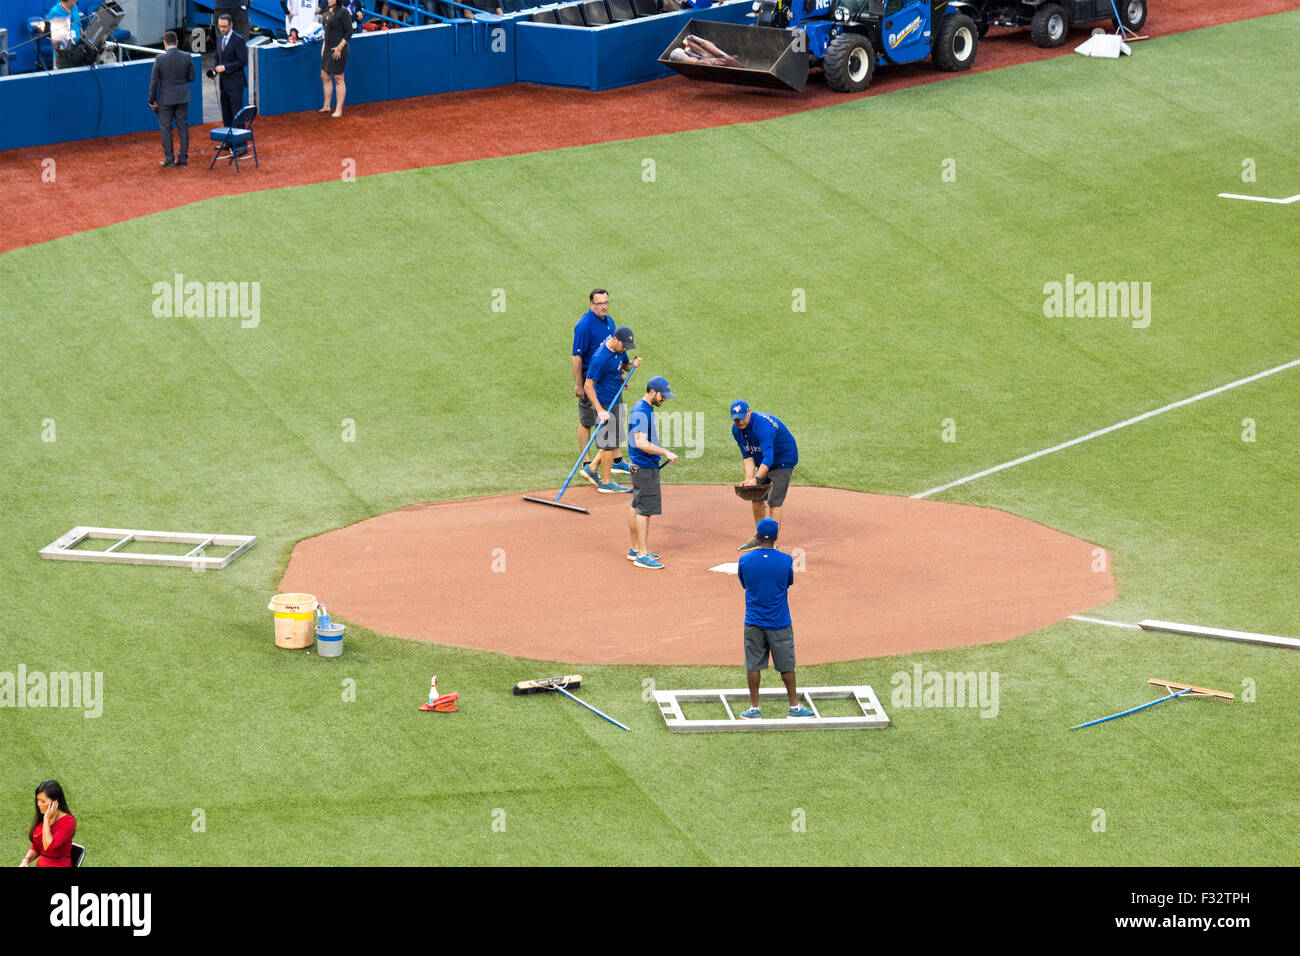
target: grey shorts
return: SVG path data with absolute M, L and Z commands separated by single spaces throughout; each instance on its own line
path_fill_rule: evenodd
M 581 427 L 589 429 L 595 426 L 597 422 L 597 417 L 594 407 L 589 400 L 585 396 L 578 399 L 579 413 L 579 423 Z
M 633 507 L 638 515 L 649 516 L 661 514 L 661 490 L 659 468 L 653 468 L 632 466 Z
M 770 507 L 780 507 L 785 500 L 793 470 L 793 466 L 789 467 L 770 470 L 761 484 L 770 484 L 770 489 L 766 501 Z
M 795 658 L 792 627 L 772 630 L 746 625 L 744 629 L 745 659 L 745 669 L 752 671 L 760 671 L 767 668 L 769 655 L 774 669 L 780 673 L 785 673 L 795 670 Z
M 622 440 L 626 427 L 627 410 L 625 404 L 620 403 L 616 407 L 608 409 L 610 416 L 606 423 L 597 430 L 595 445 L 599 450 L 618 450 L 622 444 Z

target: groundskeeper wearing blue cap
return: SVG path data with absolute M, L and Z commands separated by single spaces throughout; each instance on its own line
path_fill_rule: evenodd
M 733 401 L 728 411 L 733 422 L 732 433 L 741 451 L 745 475 L 742 485 L 771 485 L 766 499 L 752 502 L 754 522 L 769 518 L 779 523 L 793 470 L 798 461 L 798 450 L 794 437 L 784 423 L 769 413 L 752 411 L 746 400 Z M 745 551 L 758 547 L 758 537 L 756 536 L 739 546 L 738 550 Z
M 739 558 L 737 574 L 746 596 L 744 627 L 745 663 L 751 706 L 739 715 L 744 719 L 760 718 L 759 690 L 762 670 L 766 669 L 770 655 L 772 666 L 780 673 L 788 695 L 788 717 L 805 718 L 814 717 L 815 713 L 799 705 L 796 688 L 793 634 L 787 593 L 794 580 L 792 557 L 775 549 L 780 526 L 772 518 L 763 518 L 756 523 L 755 545 Z
M 663 376 L 655 376 L 648 381 L 645 396 L 634 405 L 629 416 L 628 441 L 633 497 L 629 512 L 630 547 L 627 556 L 638 568 L 659 569 L 665 567 L 659 560 L 660 555 L 648 551 L 648 533 L 650 516 L 661 514 L 660 468 L 663 462 L 677 462 L 677 455 L 659 446 L 654 411 L 666 400 L 675 397 L 668 382 Z
M 595 410 L 599 427 L 594 441 L 598 452 L 598 472 L 583 465 L 582 474 L 589 480 L 595 479 L 597 490 L 604 493 L 631 492 L 630 488 L 611 481 L 611 468 L 616 452 L 621 448 L 626 420 L 626 406 L 622 401 L 620 391 L 625 377 L 624 370 L 629 374 L 633 368 L 639 367 L 641 360 L 638 356 L 628 361 L 629 350 L 635 348 L 632 329 L 620 325 L 594 352 L 589 363 L 584 384 L 585 394 Z

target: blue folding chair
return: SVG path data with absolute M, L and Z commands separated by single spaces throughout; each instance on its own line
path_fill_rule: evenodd
M 219 144 L 208 169 L 213 167 L 224 150 L 229 152 L 228 164 L 234 162 L 237 173 L 239 169 L 239 159 L 251 149 L 255 163 L 255 168 L 260 168 L 253 132 L 251 128 L 257 114 L 257 106 L 249 105 L 243 107 L 238 111 L 230 127 L 217 127 L 210 131 L 210 139 Z

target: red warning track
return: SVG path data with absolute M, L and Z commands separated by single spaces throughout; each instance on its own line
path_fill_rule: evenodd
M 522 85 L 348 107 L 345 117 L 336 120 L 314 112 L 262 118 L 256 125 L 262 167 L 237 173 L 231 168 L 205 169 L 210 156 L 205 127 L 193 127 L 191 165 L 184 169 L 158 169 L 161 149 L 155 132 L 0 152 L 0 195 L 4 196 L 5 228 L 0 231 L 0 252 L 221 195 L 338 180 L 345 160 L 353 160 L 359 176 L 767 119 L 846 101 L 815 78 L 802 94 L 760 91 L 698 83 L 675 77 L 601 93 Z M 1297 0 L 1250 0 L 1249 4 L 1224 3 L 1220 0 L 1155 0 L 1144 32 L 1154 37 L 1299 8 Z M 1036 48 L 1025 32 L 992 31 L 981 45 L 974 72 L 1067 54 L 1087 35 L 1079 28 L 1066 45 L 1053 51 Z M 962 75 L 937 72 L 927 62 L 880 70 L 864 97 Z M 43 159 L 55 159 L 56 181 L 43 182 Z
M 522 501 L 518 494 L 416 505 L 303 541 L 294 550 L 280 590 L 315 594 L 336 615 L 381 633 L 573 664 L 740 664 L 745 595 L 734 574 L 709 570 L 739 558 L 735 547 L 752 533 L 749 509 L 727 486 L 665 485 L 663 515 L 652 519 L 650 546 L 667 566 L 661 570 L 639 569 L 626 559 L 628 495 L 601 495 L 585 485 L 571 490 L 563 500 L 591 508 L 591 516 Z M 790 594 L 799 663 L 810 664 L 971 645 L 1015 638 L 1116 598 L 1115 581 L 1093 545 L 1002 511 L 957 504 L 800 486 L 787 499 L 780 545 L 802 565 Z

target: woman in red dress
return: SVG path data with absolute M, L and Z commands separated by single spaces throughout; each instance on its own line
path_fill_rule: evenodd
M 37 866 L 71 867 L 71 848 L 77 822 L 69 811 L 64 793 L 59 783 L 49 779 L 38 786 L 35 793 L 35 815 L 29 834 L 32 844 L 19 866 L 27 866 L 35 858 Z

